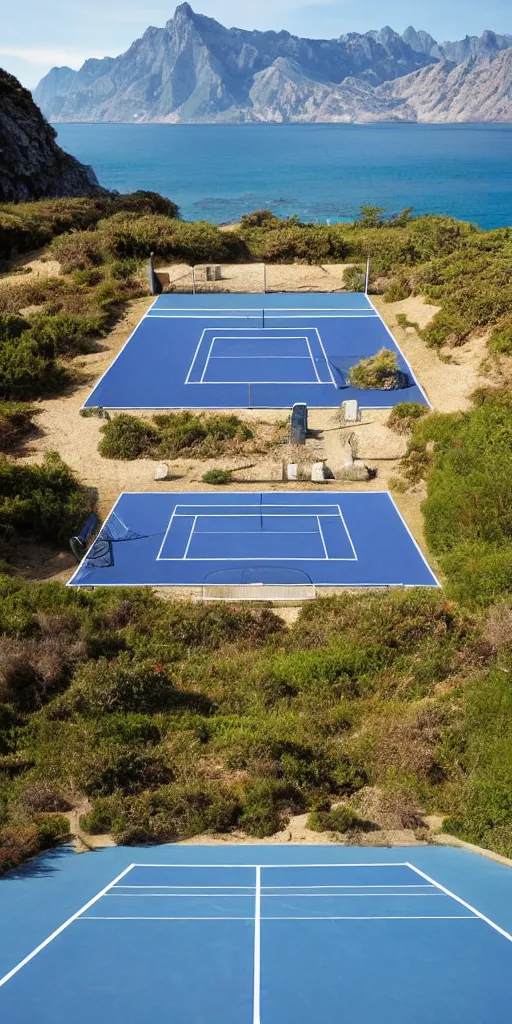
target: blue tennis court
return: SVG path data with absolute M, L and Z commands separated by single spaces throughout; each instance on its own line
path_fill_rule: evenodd
M 243 294 L 163 295 L 158 297 L 83 406 L 115 409 L 161 409 L 184 408 L 217 409 L 254 408 L 288 408 L 298 401 L 313 407 L 339 406 L 342 401 L 357 398 L 364 407 L 387 408 L 405 400 L 427 404 L 427 399 L 396 342 L 366 295 L 359 293 L 316 294 L 289 293 L 268 295 Z M 348 385 L 348 370 L 362 358 L 374 354 L 386 347 L 396 352 L 405 385 L 397 390 L 358 390 Z
M 130 850 L 121 848 L 57 860 L 56 853 L 0 882 L 0 1016 L 11 1024 L 73 1020 L 78 1024 L 139 1024 L 168 1021 L 190 1024 L 313 1024 L 346 1020 L 353 1024 L 504 1024 L 509 1021 L 512 996 L 512 877 L 510 869 L 463 851 L 438 848 L 386 848 L 269 846 L 173 846 Z
M 438 586 L 437 581 L 388 492 L 273 492 L 123 493 L 70 582 L 74 586 L 121 586 L 144 585 L 164 586 L 268 584 L 272 585 L 307 584 L 341 586 Z

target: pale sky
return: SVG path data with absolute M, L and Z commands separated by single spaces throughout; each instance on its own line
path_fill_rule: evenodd
M 10 5 L 9 16 L 3 19 L 0 46 L 0 65 L 17 76 L 27 87 L 32 88 L 51 67 L 65 65 L 78 69 L 87 57 L 118 56 L 150 25 L 161 27 L 173 15 L 176 3 L 167 4 L 157 0 L 143 4 L 136 0 L 29 0 Z M 450 0 L 432 0 L 426 5 L 414 5 L 408 0 L 389 0 L 384 4 L 379 0 L 309 0 L 308 4 L 295 0 L 259 0 L 254 4 L 237 0 L 195 0 L 191 5 L 198 12 L 215 18 L 225 25 L 250 29 L 287 30 L 297 35 L 330 39 L 349 31 L 364 32 L 388 24 L 400 33 L 410 24 L 430 32 L 439 41 L 480 34 L 486 28 L 502 33 L 512 34 L 512 5 L 510 0 Z

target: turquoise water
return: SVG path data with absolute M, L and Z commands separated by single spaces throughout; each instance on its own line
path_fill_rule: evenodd
M 353 219 L 362 203 L 373 203 L 393 212 L 412 205 L 417 213 L 436 212 L 470 220 L 485 228 L 512 224 L 512 124 L 444 125 L 255 125 L 245 126 L 199 125 L 57 124 L 59 144 L 84 162 L 92 164 L 103 186 L 125 192 L 141 189 L 154 190 L 177 201 L 185 219 L 207 219 L 217 223 L 236 221 L 244 212 L 265 207 L 282 216 L 296 213 L 302 218 L 321 222 Z

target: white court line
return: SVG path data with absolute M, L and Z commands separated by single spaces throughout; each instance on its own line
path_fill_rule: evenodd
M 253 1024 L 260 1024 L 261 982 L 261 869 L 258 865 L 256 868 L 256 879 L 254 925 L 254 961 L 253 984 Z
M 269 893 L 264 891 L 260 892 L 263 899 L 275 898 L 282 899 L 289 898 L 326 899 L 337 898 L 374 898 L 383 897 L 391 899 L 398 898 L 448 898 L 447 894 L 441 892 L 431 893 L 350 893 L 327 893 L 291 892 L 287 890 L 286 894 L 277 892 Z M 254 892 L 233 893 L 219 892 L 211 892 L 193 893 L 189 892 L 163 893 L 119 893 L 107 892 L 103 898 L 159 898 L 172 898 L 176 899 L 189 898 L 199 899 L 203 898 L 224 899 L 254 898 Z
M 426 393 L 416 377 L 416 376 L 410 364 L 406 358 L 404 353 L 395 338 L 390 329 L 382 317 L 378 312 L 370 299 L 368 298 L 371 308 L 374 309 L 378 316 L 386 331 L 391 338 L 394 344 L 400 353 L 409 371 L 411 376 L 424 398 L 431 411 L 433 407 Z
M 512 935 L 503 929 L 489 918 L 480 912 L 470 904 L 456 895 L 450 890 L 410 863 L 407 865 L 416 873 L 427 880 L 431 884 L 440 889 L 443 893 L 457 902 L 470 911 L 479 918 L 509 941 L 512 942 Z
M 227 921 L 254 921 L 254 917 L 232 917 L 218 916 L 214 917 L 192 916 L 101 916 L 86 915 L 77 920 L 84 921 L 214 921 L 218 922 Z
M 267 889 L 277 889 L 282 890 L 302 888 L 303 889 L 327 889 L 350 888 L 397 888 L 430 888 L 435 887 L 431 884 L 411 883 L 394 885 L 391 883 L 386 883 L 380 884 L 376 883 L 373 885 L 351 883 L 353 884 L 302 886 L 297 885 L 293 886 L 262 886 L 262 891 L 265 895 Z
M 309 356 L 312 365 L 316 376 L 318 383 L 324 383 L 320 379 L 318 372 L 309 341 L 306 337 L 306 343 L 308 348 Z
M 173 520 L 175 516 L 178 505 L 175 505 L 170 518 L 160 547 L 156 559 L 157 561 L 160 560 L 161 554 L 166 544 L 167 538 L 172 526 Z
M 70 917 L 10 971 L 0 979 L 0 987 L 6 983 L 38 954 L 45 948 L 60 934 L 106 894 L 110 888 L 118 882 L 123 877 L 129 873 L 134 865 L 130 865 L 111 882 L 106 886 L 101 891 Z
M 329 560 L 329 556 L 327 550 L 323 533 L 320 521 L 320 517 L 317 515 L 318 532 L 320 536 L 322 543 L 324 551 L 325 556 L 325 560 Z
M 126 889 L 124 888 L 137 889 L 157 888 L 162 889 L 184 889 L 189 890 L 194 889 L 201 890 L 218 890 L 233 889 L 240 890 L 251 889 L 251 895 L 255 885 L 239 886 L 232 885 L 216 886 L 199 886 L 189 885 L 185 886 L 175 885 L 157 885 L 156 883 L 149 885 L 116 885 L 115 889 Z
M 427 915 L 375 916 L 366 915 L 360 916 L 262 916 L 259 921 L 343 921 L 366 920 L 372 921 L 377 920 L 383 921 L 394 920 L 400 921 L 415 920 L 479 920 L 478 915 Z M 255 921 L 254 916 L 246 917 L 240 916 L 236 917 L 218 916 L 214 917 L 198 916 L 95 916 L 87 915 L 77 919 L 84 922 L 91 921 L 212 921 L 216 922 L 233 921 Z
M 178 503 L 174 508 L 172 518 L 194 518 L 184 555 L 179 557 L 163 556 L 162 552 L 170 530 L 170 522 L 167 528 L 162 544 L 156 557 L 156 561 L 214 561 L 225 562 L 227 557 L 187 557 L 198 518 L 211 519 L 219 518 L 250 519 L 261 519 L 261 507 L 268 518 L 316 518 L 318 523 L 318 531 L 294 531 L 294 534 L 303 535 L 319 536 L 323 544 L 324 557 L 310 556 L 229 556 L 229 561 L 306 561 L 310 562 L 321 561 L 351 562 L 358 561 L 358 556 L 350 533 L 339 504 L 326 505 L 325 508 L 337 509 L 337 513 L 322 512 L 313 516 L 307 512 L 275 513 L 275 509 L 316 508 L 322 507 L 317 503 L 297 505 L 293 504 L 271 504 L 258 506 L 258 510 L 240 517 L 239 508 L 255 508 L 254 504 L 241 505 L 200 504 L 182 505 Z M 352 553 L 352 557 L 329 557 L 319 518 L 325 514 L 326 517 L 340 520 Z M 200 535 L 230 535 L 228 531 L 203 530 Z M 260 530 L 244 530 L 236 535 L 244 535 L 260 534 Z M 232 510 L 226 513 L 210 512 L 211 508 L 226 508 Z M 188 508 L 192 509 L 203 508 L 208 511 L 202 513 L 186 512 Z M 277 535 L 282 531 L 265 531 L 266 534 Z M 180 513 L 179 509 L 186 510 Z
M 393 920 L 397 920 L 401 921 L 406 920 L 477 920 L 478 918 L 473 915 L 416 915 L 394 916 L 331 916 L 319 917 L 313 916 L 301 917 L 297 916 L 281 917 L 263 917 L 262 920 L 269 921 L 335 921 L 348 920 L 346 921 L 363 920 L 380 920 L 384 921 Z
M 234 867 L 244 869 L 248 867 L 260 867 L 263 872 L 269 868 L 274 869 L 283 867 L 300 869 L 304 867 L 322 867 L 326 869 L 330 867 L 412 867 L 408 860 L 366 860 L 362 861 L 357 860 L 340 863 L 324 859 L 321 863 L 307 864 L 298 863 L 268 864 L 255 864 L 251 863 L 243 864 L 238 863 L 224 864 L 215 863 L 197 864 L 188 860 L 183 863 L 167 864 L 158 864 L 136 861 L 130 866 L 135 867 L 190 867 L 198 868 L 211 867 Z M 431 880 L 432 885 L 437 884 Z
M 412 533 L 397 505 L 394 498 L 389 491 L 388 493 L 387 491 L 389 499 L 394 507 L 395 511 L 402 523 L 406 532 L 420 556 L 424 564 L 430 573 L 435 582 L 435 585 L 439 588 L 441 588 L 441 584 L 437 578 L 419 545 Z
M 210 344 L 208 351 L 206 360 L 204 365 L 202 374 L 199 382 L 201 385 L 204 381 L 204 377 L 209 363 L 211 353 L 215 342 L 215 338 L 213 338 Z
M 193 522 L 191 528 L 188 540 L 182 560 L 186 560 L 194 532 L 198 516 L 194 516 Z

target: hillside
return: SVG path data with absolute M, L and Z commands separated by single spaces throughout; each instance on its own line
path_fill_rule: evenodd
M 119 57 L 87 60 L 80 70 L 54 67 L 33 92 L 36 100 L 50 121 L 191 122 L 278 122 L 428 120 L 430 107 L 435 108 L 436 120 L 510 120 L 510 65 L 496 62 L 488 74 L 472 78 L 469 87 L 461 92 L 461 86 L 481 61 L 488 69 L 497 57 L 512 46 L 512 36 L 499 36 L 492 32 L 455 42 L 438 43 L 427 33 L 410 28 L 401 36 L 389 27 L 363 34 L 351 33 L 330 40 L 302 39 L 285 32 L 257 32 L 225 27 L 213 19 L 195 13 L 188 3 L 183 3 L 163 28 L 151 27 Z M 497 110 L 492 108 L 488 80 L 493 74 L 504 101 Z M 426 69 L 433 74 L 428 79 L 430 101 L 425 105 L 423 94 Z M 406 94 L 400 91 L 399 85 L 407 77 Z M 460 66 L 460 75 L 450 78 L 450 71 Z M 442 69 L 438 78 L 432 73 L 438 64 Z
M 401 216 L 385 219 L 368 207 L 356 223 L 322 227 L 253 214 L 235 232 L 179 221 L 172 203 L 148 193 L 131 196 L 47 201 L 13 205 L 0 225 L 3 258 L 44 245 L 43 258 L 0 278 L 0 514 L 0 870 L 63 838 L 81 815 L 81 831 L 128 844 L 175 841 L 206 832 L 265 837 L 280 832 L 299 811 L 352 844 L 431 841 L 424 815 L 439 815 L 450 834 L 512 856 L 512 550 L 511 245 L 509 228 L 486 232 L 448 218 Z M 126 417 L 122 451 L 106 451 L 104 442 L 120 422 L 78 417 L 80 395 L 120 348 L 149 300 L 146 281 L 147 254 L 152 250 L 174 267 L 204 260 L 239 266 L 264 259 L 284 273 L 292 261 L 305 280 L 325 279 L 325 267 L 372 257 L 372 288 L 381 309 L 392 309 L 401 344 L 412 346 L 444 381 L 469 379 L 466 351 L 475 345 L 491 383 L 474 373 L 473 397 L 441 407 L 430 379 L 435 410 L 418 417 L 418 407 L 402 406 L 385 426 L 386 448 L 374 487 L 388 485 L 442 577 L 443 590 L 348 593 L 319 599 L 277 615 L 276 609 L 163 600 L 146 589 L 73 591 L 63 585 L 73 569 L 67 542 L 95 502 L 102 513 L 122 488 L 155 488 L 146 441 L 152 424 Z M 176 476 L 163 486 L 181 490 L 187 465 L 198 483 L 204 464 L 177 414 L 181 448 L 172 455 Z M 367 452 L 376 459 L 376 423 L 371 424 Z M 213 457 L 225 464 L 225 449 L 217 448 Z M 341 803 L 347 808 L 341 815 L 328 809 Z M 315 421 L 332 438 L 330 423 Z M 352 288 L 361 276 L 350 267 Z
M 0 202 L 9 202 L 55 196 L 92 196 L 102 192 L 92 168 L 85 166 L 63 151 L 55 142 L 56 132 L 46 121 L 33 100 L 29 91 L 23 88 L 15 77 L 0 69 L 0 152 L 2 156 L 0 167 Z

